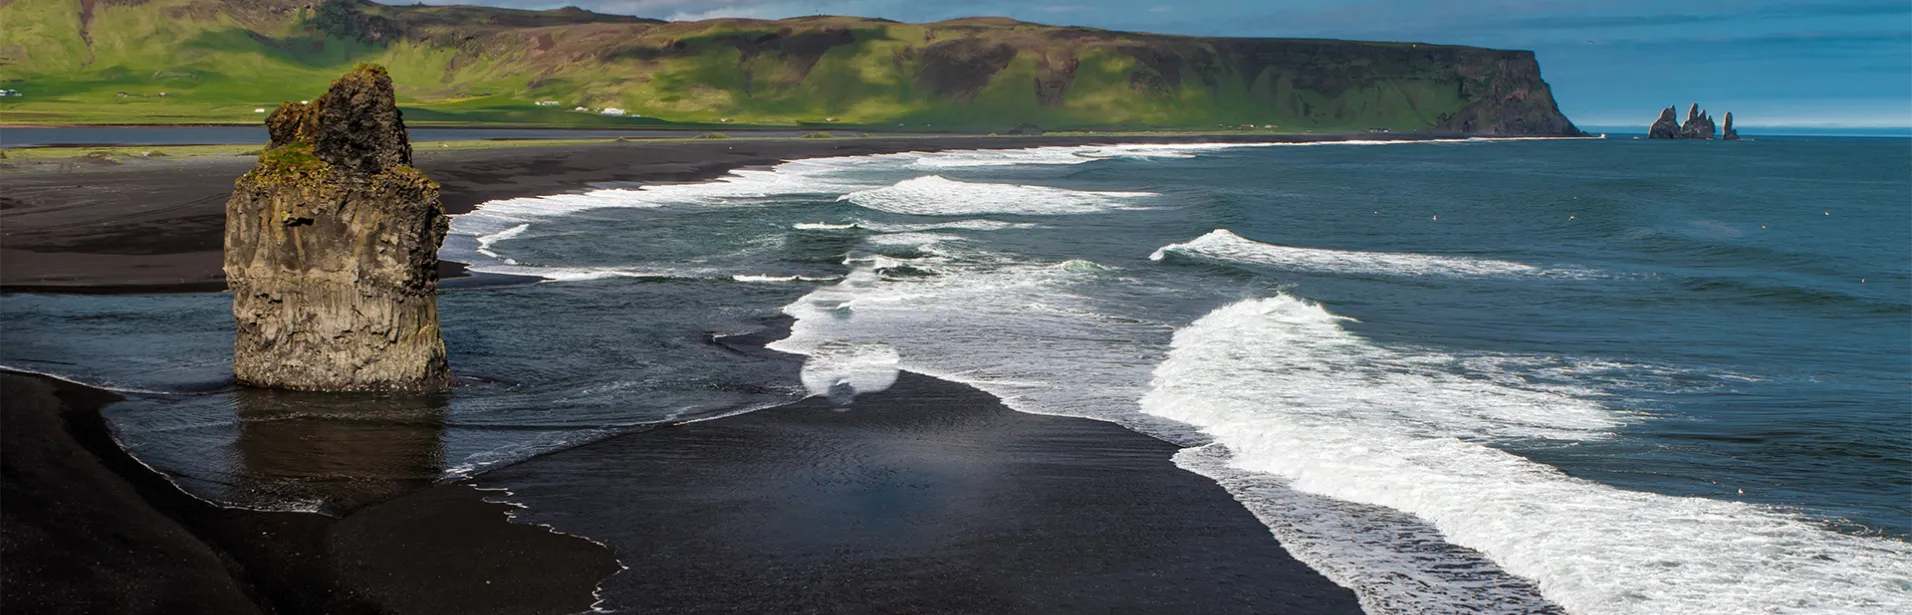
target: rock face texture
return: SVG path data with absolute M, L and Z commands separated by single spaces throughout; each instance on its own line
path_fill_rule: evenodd
M 1663 110 L 1660 116 L 1651 126 L 1649 132 L 1649 139 L 1675 139 L 1680 138 L 1680 126 L 1678 122 L 1676 108 L 1671 106 Z
M 1731 112 L 1727 112 L 1724 116 L 1724 121 L 1721 140 L 1738 140 L 1740 138 L 1733 125 L 1733 117 Z
M 1500 136 L 1586 136 L 1561 113 L 1548 85 L 1541 77 L 1539 65 L 1532 52 L 1487 50 L 1453 62 L 1453 69 L 1459 77 L 1460 98 L 1466 101 L 1461 108 L 1437 121 L 1431 130 Z M 1414 63 L 1429 62 L 1429 58 L 1416 59 Z
M 1714 139 L 1716 134 L 1716 125 L 1712 117 L 1694 103 L 1689 109 L 1687 118 L 1680 128 L 1680 139 Z
M 267 120 L 271 141 L 255 168 L 237 180 L 227 207 L 224 269 L 231 289 L 236 326 L 234 373 L 241 383 L 253 386 L 319 391 L 444 390 L 453 385 L 436 309 L 437 251 L 449 227 L 435 184 L 412 167 L 407 133 L 395 101 L 391 79 L 381 66 L 363 65 L 334 82 L 325 95 L 309 104 L 283 103 Z

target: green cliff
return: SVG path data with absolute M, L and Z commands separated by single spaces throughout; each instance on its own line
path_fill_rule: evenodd
M 660 122 L 999 130 L 1027 122 L 1047 128 L 1237 128 L 1246 125 L 1285 131 L 1434 131 L 1491 134 L 1578 134 L 1557 108 L 1531 52 L 1410 43 L 1184 37 L 1041 25 L 999 18 L 974 18 L 922 24 L 845 17 L 667 22 L 576 10 L 526 11 L 473 7 L 386 6 L 367 2 L 284 0 L 0 0 L 0 80 L 24 96 L 0 98 L 0 121 L 19 123 L 257 122 L 256 109 L 319 93 L 332 75 L 362 61 L 389 66 L 410 121 L 634 126 Z M 618 107 L 637 117 L 603 117 L 605 107 Z

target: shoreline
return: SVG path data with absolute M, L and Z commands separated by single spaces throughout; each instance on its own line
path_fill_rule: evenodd
M 31 167 L 7 176 L 8 194 L 0 199 L 8 223 L 0 243 L 0 292 L 39 292 L 91 294 L 215 292 L 224 288 L 222 248 L 225 204 L 233 181 L 255 163 L 252 156 L 215 157 L 139 160 L 123 165 L 77 163 Z M 1017 149 L 1034 147 L 1164 143 L 1295 143 L 1369 140 L 1420 141 L 1451 139 L 1457 135 L 1407 133 L 1363 134 L 1201 135 L 1117 136 L 1113 135 L 897 137 L 809 139 L 692 139 L 663 142 L 644 140 L 558 145 L 519 143 L 506 147 L 463 149 L 415 148 L 415 166 L 441 184 L 441 197 L 448 215 L 468 213 L 481 203 L 503 199 L 573 193 L 599 188 L 714 180 L 741 168 L 767 166 L 805 158 L 886 154 L 919 151 Z M 445 280 L 456 273 L 440 271 Z
M 1102 420 L 1017 413 L 978 388 L 905 371 L 890 390 L 859 395 L 846 407 L 818 397 L 742 414 L 674 424 L 545 454 L 470 478 L 481 487 L 507 490 L 526 504 L 526 518 L 616 549 L 626 570 L 607 579 L 601 589 L 609 607 L 622 612 L 952 612 L 957 613 L 1194 612 L 1363 613 L 1356 594 L 1291 556 L 1267 528 L 1218 483 L 1174 464 L 1177 446 Z
M 586 588 L 654 599 L 653 608 L 680 602 L 713 609 L 935 610 L 941 604 L 996 611 L 1115 607 L 1139 601 L 1165 609 L 1361 612 L 1355 595 L 1289 555 L 1265 526 L 1217 483 L 1173 464 L 1174 445 L 1111 423 L 1018 413 L 975 388 L 906 372 L 893 390 L 864 396 L 846 413 L 817 398 L 774 408 L 617 436 L 407 494 L 366 510 L 397 506 L 418 515 L 482 517 L 482 506 L 456 495 L 458 488 L 502 489 L 527 502 L 520 525 L 627 555 L 609 565 L 645 574 L 615 574 Z M 80 186 L 69 173 L 38 174 L 40 194 L 9 198 L 4 291 L 102 294 L 223 291 L 217 271 L 226 185 L 253 162 L 250 157 L 89 174 Z M 771 141 L 729 139 L 661 144 L 638 142 L 434 152 L 421 147 L 419 166 L 443 183 L 447 213 L 467 213 L 484 201 L 656 183 L 706 181 L 746 168 L 805 158 L 923 151 L 1137 143 L 1381 140 L 1375 135 L 1345 135 L 1330 139 L 1109 138 L 1057 137 Z M 300 587 L 328 587 L 325 610 L 352 612 L 350 598 L 435 612 L 447 598 L 421 599 L 407 588 L 442 587 L 447 579 L 382 585 L 350 570 L 377 569 L 382 580 L 440 562 L 397 564 L 406 553 L 375 553 L 380 540 L 364 540 L 337 547 L 359 555 L 308 555 L 335 547 L 311 536 L 370 513 L 356 512 L 337 522 L 312 513 L 255 513 L 201 505 L 164 511 L 169 518 L 213 516 L 188 532 L 218 552 L 231 532 L 249 537 L 252 561 L 227 555 L 226 568 Z M 863 495 L 825 490 L 793 505 L 789 493 L 803 489 L 804 476 L 774 469 L 847 466 L 865 475 L 915 471 L 911 489 L 947 485 L 938 497 L 913 492 L 883 496 L 919 516 L 901 520 L 889 508 L 842 510 L 828 504 Z M 200 266 L 198 281 L 140 283 L 137 269 L 97 269 L 51 285 L 18 284 L 16 272 L 77 256 L 112 262 Z M 468 521 L 456 527 L 406 526 L 450 545 L 479 546 L 499 529 Z M 309 529 L 261 538 L 235 528 L 258 522 L 247 515 L 277 515 Z M 1071 583 L 1030 592 L 1019 569 L 1068 570 Z M 706 504 L 715 492 L 754 512 L 717 524 Z M 924 443 L 940 443 L 945 452 L 989 451 L 985 461 L 958 463 L 919 454 Z M 793 450 L 767 464 L 760 452 L 779 449 L 794 432 L 820 444 Z M 574 587 L 585 574 L 524 573 L 547 587 Z M 626 474 L 613 487 L 568 482 L 614 471 Z M 618 543 L 633 517 L 650 527 L 644 540 Z M 920 562 L 934 573 L 913 575 L 889 565 L 898 558 Z M 129 198 L 155 188 L 178 202 L 140 203 Z M 1113 505 L 1127 511 L 1085 521 L 1080 510 Z M 309 554 L 292 564 L 255 554 L 282 550 Z M 275 590 L 234 580 L 256 603 Z M 962 514 L 947 512 L 979 496 L 994 504 Z M 59 248 L 43 252 L 18 247 L 21 235 Z M 756 577 L 754 594 L 736 592 L 733 579 Z M 131 457 L 115 443 L 111 451 L 88 449 L 95 458 Z M 56 223 L 20 226 L 20 213 L 47 217 Z M 854 476 L 815 480 L 883 488 Z M 847 515 L 848 524 L 815 524 L 818 515 Z M 539 516 L 581 502 L 552 524 Z M 793 532 L 815 539 L 795 546 L 784 539 Z M 878 597 L 868 587 L 911 588 Z M 695 533 L 666 550 L 657 541 Z M 924 513 L 923 501 L 943 504 L 943 513 Z M 787 528 L 783 535 L 760 534 L 766 524 Z M 772 553 L 779 567 L 763 568 L 761 553 Z M 370 523 L 376 528 L 403 526 L 404 519 Z M 78 411 L 105 425 L 95 406 Z M 468 278 L 475 285 L 518 281 Z M 888 526 L 876 542 L 864 531 Z M 712 551 L 743 542 L 747 550 Z
M 34 507 L 8 507 L 5 599 L 59 613 L 89 596 L 125 613 L 194 610 L 299 613 L 571 613 L 608 606 L 623 610 L 789 612 L 1058 612 L 1139 608 L 1165 612 L 1362 613 L 1356 594 L 1292 557 L 1264 524 L 1215 481 L 1175 465 L 1177 446 L 1108 422 L 1016 412 L 975 387 L 905 371 L 887 391 L 862 394 L 846 407 L 815 397 L 752 412 L 668 424 L 551 452 L 470 477 L 426 486 L 331 517 L 315 513 L 254 511 L 213 505 L 186 493 L 118 447 L 100 410 L 120 395 L 55 376 L 0 369 L 6 397 L 8 467 L 32 470 L 64 464 L 107 466 L 108 476 L 81 481 L 15 470 L 5 477 L 9 500 L 34 500 Z M 87 566 L 136 577 L 157 563 L 116 561 L 128 544 L 43 547 L 28 537 L 173 534 L 154 560 L 210 551 L 222 564 L 182 565 L 175 574 L 199 585 L 126 583 L 42 571 Z M 782 355 L 763 346 L 789 325 L 783 318 L 770 331 L 708 340 L 737 352 Z M 132 483 L 137 493 L 105 504 L 90 501 L 117 483 Z M 66 429 L 31 420 L 54 406 Z M 76 424 L 90 425 L 75 445 L 60 438 Z M 128 608 L 139 600 L 156 600 L 154 608 Z
M 618 570 L 610 551 L 586 540 L 510 520 L 510 506 L 489 501 L 484 493 L 460 482 L 434 485 L 334 517 L 314 513 L 255 511 L 214 505 L 183 491 L 119 446 L 100 410 L 121 395 L 54 376 L 0 369 L 5 467 L 0 482 L 9 504 L 0 518 L 0 549 L 8 565 L 0 569 L 0 592 L 11 609 L 36 612 L 425 613 L 573 613 L 590 609 L 598 580 Z

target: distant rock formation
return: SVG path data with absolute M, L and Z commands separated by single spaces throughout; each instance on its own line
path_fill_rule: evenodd
M 1713 118 L 1695 103 L 1689 107 L 1685 123 L 1677 122 L 1677 106 L 1671 106 L 1663 110 L 1659 117 L 1649 128 L 1648 139 L 1677 139 L 1710 140 L 1716 137 L 1717 128 Z M 1728 113 L 1728 134 L 1732 134 L 1730 127 L 1730 113 Z M 1737 139 L 1736 135 L 1727 138 Z
M 388 73 L 380 66 L 362 65 L 334 82 L 327 93 L 311 103 L 284 103 L 267 120 L 271 143 L 252 170 L 237 180 L 227 207 L 224 267 L 232 293 L 236 332 L 233 373 L 242 384 L 302 390 L 443 390 L 453 385 L 436 309 L 437 251 L 448 229 L 436 184 L 410 166 L 412 153 Z
M 1696 102 L 1689 109 L 1686 121 L 1680 126 L 1680 139 L 1704 139 L 1709 140 L 1715 138 L 1716 132 L 1716 126 L 1713 118 L 1698 107 Z
M 1722 135 L 1722 140 L 1739 140 L 1740 138 L 1733 125 L 1733 116 L 1731 112 L 1727 112 L 1724 116 L 1724 121 Z
M 1680 128 L 1677 118 L 1676 107 L 1670 106 L 1663 110 L 1658 120 L 1653 123 L 1649 131 L 1648 139 L 1680 139 Z

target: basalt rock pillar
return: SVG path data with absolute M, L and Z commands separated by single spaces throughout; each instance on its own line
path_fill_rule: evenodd
M 1689 108 L 1687 120 L 1680 127 L 1679 139 L 1691 139 L 1710 140 L 1715 138 L 1717 130 L 1713 118 L 1695 103 Z
M 1649 130 L 1648 139 L 1675 139 L 1680 138 L 1680 125 L 1677 119 L 1677 112 L 1675 107 L 1670 106 L 1664 109 L 1659 117 L 1651 126 Z
M 237 331 L 233 365 L 238 381 L 253 386 L 317 391 L 444 390 L 453 385 L 436 308 L 437 254 L 448 228 L 436 184 L 410 166 L 412 153 L 389 75 L 380 66 L 362 65 L 334 82 L 325 95 L 309 103 L 284 103 L 266 120 L 272 141 L 252 170 L 237 180 L 227 207 L 224 268 L 232 294 Z

